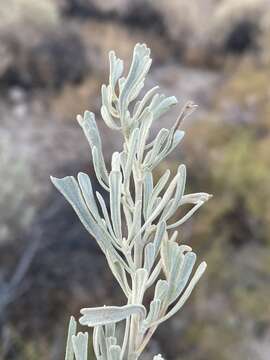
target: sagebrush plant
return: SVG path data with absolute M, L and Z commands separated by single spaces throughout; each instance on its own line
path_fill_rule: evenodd
M 94 193 L 90 178 L 84 173 L 79 173 L 77 180 L 73 177 L 69 176 L 62 179 L 52 178 L 52 182 L 71 204 L 85 227 L 97 241 L 107 260 L 111 270 L 128 300 L 125 306 L 108 306 L 82 309 L 79 323 L 84 326 L 93 327 L 93 347 L 97 360 L 118 360 L 122 359 L 135 360 L 139 358 L 159 324 L 173 316 L 185 303 L 206 268 L 206 263 L 202 261 L 191 278 L 196 259 L 195 254 L 189 246 L 177 244 L 178 233 L 176 229 L 190 218 L 211 195 L 204 193 L 184 194 L 186 178 L 186 169 L 184 165 L 180 165 L 175 176 L 170 182 L 170 170 L 166 170 L 155 185 L 153 179 L 153 171 L 158 165 L 182 140 L 184 133 L 179 127 L 184 118 L 193 112 L 195 105 L 191 102 L 186 105 L 175 123 L 170 130 L 162 128 L 152 141 L 148 141 L 151 125 L 177 103 L 177 98 L 157 94 L 157 86 L 145 93 L 141 100 L 135 102 L 144 85 L 145 78 L 151 65 L 150 50 L 145 44 L 137 44 L 134 49 L 132 62 L 127 77 L 121 77 L 123 72 L 123 61 L 116 57 L 112 50 L 109 54 L 110 72 L 108 85 L 102 85 L 102 97 L 101 116 L 108 127 L 122 135 L 123 143 L 123 150 L 112 154 L 111 170 L 107 170 L 102 151 L 102 144 L 94 114 L 88 111 L 77 117 L 91 148 L 95 174 L 100 184 L 109 194 L 109 211 L 102 195 L 98 192 Z M 77 324 L 73 316 L 70 321 L 65 360 L 88 360 L 88 333 L 76 332 Z M 172 220 L 177 210 L 184 204 L 192 204 L 190 210 L 180 219 L 176 221 Z M 144 305 L 145 292 L 152 287 L 154 294 L 149 306 Z M 119 324 L 125 320 L 125 332 L 119 331 Z M 153 359 L 162 359 L 160 354 Z

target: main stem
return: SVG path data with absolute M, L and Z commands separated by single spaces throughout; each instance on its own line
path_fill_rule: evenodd
M 135 199 L 134 203 L 140 207 L 138 215 L 140 220 L 138 223 L 138 228 L 136 232 L 140 230 L 141 226 L 142 208 L 143 181 L 141 167 L 141 163 L 135 163 L 133 169 L 133 175 L 135 187 Z M 137 337 L 139 329 L 139 320 L 138 315 L 132 315 L 130 324 L 129 343 L 128 360 L 137 360 L 138 357 L 137 352 Z M 142 238 L 141 233 L 136 239 L 134 246 L 134 264 L 136 270 L 142 267 L 142 261 L 143 249 Z M 134 283 L 134 275 L 133 273 L 132 284 L 132 292 L 131 303 L 138 303 L 138 301 L 134 299 L 135 294 Z

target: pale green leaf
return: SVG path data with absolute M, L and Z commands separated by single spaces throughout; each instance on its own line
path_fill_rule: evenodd
M 145 309 L 143 305 L 137 305 L 133 304 L 131 305 L 127 305 L 119 307 L 117 306 L 108 306 L 92 308 L 87 308 L 81 309 L 81 314 L 83 315 L 79 320 L 80 324 L 92 327 L 100 325 L 104 325 L 121 321 L 128 318 L 130 316 L 136 314 L 143 318 L 145 317 Z
M 75 355 L 76 360 L 87 360 L 88 354 L 88 333 L 83 333 L 79 332 L 77 335 L 73 335 L 72 338 L 73 347 Z
M 74 353 L 72 341 L 72 338 L 75 334 L 76 336 L 77 324 L 73 316 L 71 316 L 69 324 L 67 341 L 66 345 L 65 360 L 73 360 L 74 358 Z

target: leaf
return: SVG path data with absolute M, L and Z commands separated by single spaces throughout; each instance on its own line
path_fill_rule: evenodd
M 178 301 L 170 311 L 163 317 L 162 318 L 155 322 L 155 326 L 167 320 L 168 319 L 180 310 L 187 300 L 192 292 L 197 283 L 200 279 L 206 269 L 207 266 L 205 262 L 202 262 L 198 267 L 192 279 L 182 295 Z
M 96 203 L 92 188 L 91 181 L 88 175 L 84 173 L 80 172 L 78 175 L 78 180 L 83 196 L 88 208 L 96 219 L 100 218 L 99 212 Z
M 83 316 L 79 320 L 80 324 L 92 327 L 100 325 L 104 325 L 121 321 L 125 319 L 134 314 L 138 315 L 144 319 L 146 311 L 143 305 L 131 305 L 127 305 L 119 307 L 117 306 L 108 306 L 92 308 L 85 308 L 80 311 Z
M 101 359 L 103 360 L 107 360 L 107 349 L 106 340 L 103 328 L 103 326 L 96 326 L 95 328 L 94 326 L 93 337 L 93 346 L 94 350 L 97 360 Z
M 125 185 L 127 185 L 130 177 L 133 165 L 135 160 L 135 156 L 137 151 L 137 147 L 139 136 L 139 129 L 137 128 L 135 128 L 132 133 L 130 139 L 128 152 L 127 157 L 124 174 L 125 181 Z
M 120 172 L 120 156 L 119 152 L 114 152 L 112 156 L 111 165 L 112 172 L 113 171 Z
M 142 114 L 140 118 L 141 124 L 139 132 L 138 149 L 138 157 L 139 161 L 142 161 L 143 156 L 147 139 L 148 139 L 149 134 L 151 125 L 152 125 L 153 117 L 152 113 L 146 108 L 144 112 Z
M 179 226 L 186 222 L 187 220 L 191 218 L 194 213 L 205 203 L 201 201 L 202 202 L 199 202 L 188 211 L 186 215 L 185 215 L 180 219 L 176 222 L 172 224 L 169 224 L 167 225 L 167 229 L 171 229 Z
M 145 290 L 148 277 L 148 273 L 146 269 L 142 268 L 138 268 L 135 273 L 134 280 L 132 298 L 132 303 L 142 303 L 143 297 Z
M 150 100 L 154 93 L 158 88 L 158 86 L 155 86 L 147 92 L 144 96 L 142 100 L 137 102 L 134 107 L 134 112 L 133 117 L 134 121 L 139 118 L 147 103 Z
M 151 194 L 153 190 L 153 179 L 152 174 L 151 172 L 146 170 L 145 173 L 144 183 L 143 204 L 143 214 L 145 219 L 147 218 L 146 214 L 147 210 L 147 208 L 150 198 Z
M 101 107 L 101 114 L 102 118 L 107 126 L 115 130 L 120 130 L 121 128 L 121 126 L 117 125 L 117 124 L 112 117 L 109 111 L 107 106 L 103 105 Z
M 94 113 L 93 113 L 89 111 L 85 111 L 83 117 L 80 115 L 77 116 L 77 119 L 81 127 L 82 127 L 86 137 L 92 149 L 95 145 L 97 148 L 101 148 L 101 140 L 97 126 Z
M 200 193 L 196 193 L 190 194 L 185 195 L 181 198 L 180 205 L 187 204 L 196 204 L 201 202 L 205 202 L 211 199 L 212 195 L 207 193 L 201 192 Z
M 76 360 L 87 360 L 88 354 L 88 333 L 83 333 L 79 332 L 77 335 L 73 335 L 72 338 L 73 347 L 75 355 Z
M 92 149 L 92 155 L 93 163 L 95 171 L 96 176 L 99 182 L 102 186 L 102 187 L 108 191 L 109 191 L 108 184 L 108 177 L 107 173 L 104 172 L 102 164 L 102 160 L 101 162 L 100 160 L 102 156 L 97 148 L 97 147 L 94 146 Z
M 134 49 L 132 62 L 127 78 L 124 80 L 121 79 L 121 90 L 119 98 L 119 105 L 121 116 L 125 115 L 129 102 L 136 98 L 139 92 L 144 84 L 144 79 L 146 75 L 149 70 L 151 63 L 150 55 L 150 51 L 145 44 L 136 44 Z
M 153 242 L 153 243 L 155 247 L 155 254 L 156 256 L 160 248 L 161 243 L 165 233 L 166 229 L 166 223 L 163 221 L 158 223 L 157 228 Z
M 111 337 L 115 337 L 116 324 L 114 323 L 109 324 L 105 325 L 105 335 L 107 338 Z
M 184 256 L 182 263 L 174 283 L 175 287 L 175 292 L 172 301 L 174 301 L 182 292 L 186 286 L 191 274 L 196 261 L 196 254 L 192 252 L 187 252 Z
M 158 182 L 154 188 L 150 196 L 150 198 L 148 202 L 147 211 L 147 218 L 149 218 L 151 213 L 153 212 L 153 207 L 154 209 L 155 202 L 158 196 L 164 188 L 170 176 L 170 171 L 171 170 L 167 169 Z
M 179 174 L 177 174 L 173 179 L 165 192 L 161 200 L 158 205 L 154 210 L 147 220 L 146 224 L 145 222 L 145 227 L 150 223 L 155 220 L 157 216 L 158 216 L 172 196 L 173 193 L 179 177 Z
M 162 269 L 162 264 L 160 259 L 157 264 L 155 266 L 152 272 L 149 277 L 148 281 L 147 282 L 147 288 L 151 287 L 153 285 L 157 278 L 160 273 L 160 272 Z
M 125 89 L 128 94 L 128 100 L 133 101 L 137 96 L 144 84 L 144 79 L 150 67 L 152 61 L 150 58 L 150 49 L 147 48 L 145 44 L 136 44 L 134 49 L 134 53 L 133 55 L 134 61 L 131 66 L 130 72 L 125 83 Z
M 83 198 L 78 184 L 76 180 L 72 177 L 68 176 L 61 179 L 50 177 L 53 183 L 60 192 L 61 192 L 71 205 L 87 230 L 97 241 L 103 252 L 109 251 L 117 257 L 117 254 L 115 250 L 112 245 L 113 240 L 110 235 L 105 229 L 106 228 L 97 224 L 91 213 L 89 211 L 85 203 Z
M 157 354 L 159 355 L 154 356 L 153 360 L 166 360 L 160 355 L 162 354 Z
M 167 279 L 169 279 L 170 275 L 175 263 L 176 263 L 179 255 L 179 249 L 178 244 L 170 240 L 166 239 L 165 238 L 161 245 L 161 258 L 164 271 L 165 274 Z
M 92 158 L 95 166 L 95 170 L 97 166 L 100 172 L 101 176 L 101 177 L 106 184 L 108 183 L 108 173 L 106 168 L 104 159 L 102 151 L 102 144 L 97 125 L 95 119 L 94 113 L 87 111 L 84 112 L 84 118 L 80 115 L 77 116 L 77 119 L 80 125 L 83 129 L 85 135 L 89 143 L 92 150 L 92 155 L 93 153 L 93 149 L 96 148 L 96 152 L 98 159 L 98 163 L 97 163 L 96 159 Z
M 164 97 L 164 95 L 161 95 L 159 98 L 159 102 L 158 104 L 154 102 L 154 103 L 150 105 L 150 110 L 153 111 L 153 120 L 155 120 L 162 116 L 165 113 L 173 106 L 177 104 L 178 102 L 175 96 L 168 97 Z
M 144 166 L 149 167 L 153 166 L 152 165 L 155 161 L 169 133 L 169 131 L 168 130 L 163 128 L 164 129 L 161 129 L 155 139 L 151 144 L 152 148 L 152 150 L 148 152 L 145 158 L 144 162 Z
M 166 221 L 167 220 L 172 216 L 173 216 L 177 209 L 178 209 L 180 201 L 183 196 L 185 188 L 186 180 L 186 169 L 185 165 L 180 165 L 178 169 L 179 177 L 179 179 L 177 183 L 175 195 L 170 204 L 170 207 L 168 208 L 166 214 L 164 211 L 164 216 L 161 217 L 162 219 Z
M 128 238 L 128 243 L 130 243 L 136 234 L 139 230 L 141 223 L 141 207 L 142 203 L 140 199 L 135 205 L 135 209 L 133 214 L 133 218 L 131 227 L 129 231 Z
M 110 72 L 109 82 L 112 88 L 113 89 L 114 89 L 118 80 L 122 74 L 123 70 L 123 62 L 121 59 L 117 58 L 114 51 L 110 51 L 109 54 Z
M 111 347 L 110 345 L 109 352 L 110 356 L 110 360 L 120 360 L 121 358 L 121 347 L 118 345 L 112 345 Z
M 122 289 L 128 298 L 131 292 L 127 279 L 125 270 L 124 269 L 120 262 L 116 259 L 114 259 L 111 257 L 109 252 L 107 252 L 107 257 L 108 263 L 112 272 L 117 280 Z
M 185 134 L 185 132 L 184 131 L 176 130 L 173 128 L 172 128 L 169 133 L 165 144 L 160 152 L 156 157 L 152 164 L 151 165 L 151 170 L 153 170 L 164 158 L 170 154 L 181 141 L 183 138 Z
M 145 246 L 144 253 L 144 267 L 147 271 L 149 274 L 151 270 L 155 260 L 155 247 L 153 243 L 149 243 Z
M 77 324 L 73 316 L 71 316 L 70 319 L 68 331 L 68 334 L 66 347 L 65 360 L 73 360 L 74 358 L 74 352 L 72 342 L 72 338 L 76 333 L 77 328 Z
M 159 300 L 163 303 L 167 296 L 169 290 L 169 286 L 168 281 L 159 279 L 156 284 L 155 289 L 154 299 Z
M 147 327 L 153 322 L 157 320 L 158 319 L 161 307 L 161 300 L 159 299 L 155 299 L 151 301 L 150 305 L 150 309 L 147 317 L 144 323 L 145 323 Z
M 80 190 L 78 185 L 74 177 L 68 176 L 61 179 L 51 177 L 51 180 L 56 187 L 64 196 L 72 206 L 79 217 L 81 221 L 89 232 L 95 237 L 95 232 L 97 228 L 97 224 L 96 224 L 94 219 L 86 206 Z
M 110 219 L 106 205 L 104 200 L 102 196 L 99 192 L 96 192 L 96 195 L 98 200 L 101 207 L 102 212 L 106 223 L 106 225 L 110 233 L 114 238 L 115 236 L 115 235 L 113 231 Z M 116 237 L 115 239 L 117 240 Z
M 121 219 L 121 195 L 122 177 L 121 173 L 122 172 L 113 170 L 110 174 L 109 176 L 110 198 L 110 203 L 111 215 L 114 232 L 116 236 L 121 242 L 122 238 Z

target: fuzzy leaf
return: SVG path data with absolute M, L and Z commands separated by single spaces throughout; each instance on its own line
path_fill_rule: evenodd
M 110 205 L 112 222 L 114 231 L 116 236 L 119 240 L 120 241 L 122 240 L 121 219 L 121 192 L 122 180 L 122 176 L 120 171 L 114 171 L 114 170 L 110 173 L 109 177 L 110 195 Z
M 65 360 L 73 360 L 74 358 L 74 353 L 72 341 L 72 338 L 75 334 L 76 336 L 77 324 L 73 316 L 71 316 L 69 324 L 68 334 L 66 347 Z
M 141 303 L 143 299 L 144 292 L 145 290 L 148 277 L 148 273 L 146 269 L 142 268 L 140 268 L 136 270 L 134 280 L 133 294 L 132 301 L 134 303 Z
M 110 356 L 110 360 L 120 360 L 121 358 L 121 347 L 118 345 L 112 345 L 111 347 L 110 345 L 109 352 Z
M 158 197 L 158 196 L 164 188 L 170 176 L 170 170 L 167 169 L 158 182 L 154 188 L 151 195 L 148 203 L 147 212 L 147 217 L 150 217 L 151 212 L 152 213 L 155 203 L 155 202 Z
M 150 109 L 152 112 L 153 110 L 153 119 L 155 120 L 162 116 L 165 113 L 173 106 L 177 104 L 178 101 L 177 100 L 175 96 L 173 96 L 165 98 L 165 97 L 161 95 L 159 98 L 159 104 L 153 103 L 155 104 L 151 104 Z M 154 105 L 156 106 L 153 106 Z
M 147 209 L 149 202 L 153 189 L 153 180 L 152 173 L 149 171 L 145 171 L 144 187 L 144 191 L 143 198 L 144 198 L 143 203 L 143 211 L 144 217 L 146 220 L 147 216 Z
M 123 81 L 121 79 L 121 91 L 119 99 L 119 105 L 121 114 L 125 115 L 127 107 L 130 101 L 134 100 L 138 95 L 139 92 L 144 84 L 144 79 L 146 75 L 149 70 L 151 63 L 150 55 L 150 51 L 145 44 L 136 44 L 134 49 L 132 62 L 127 78 Z
M 155 247 L 153 243 L 149 243 L 145 246 L 144 253 L 144 267 L 147 271 L 149 274 L 151 270 L 155 260 Z
M 137 146 L 139 137 L 139 129 L 137 128 L 135 128 L 132 133 L 130 139 L 130 145 L 128 151 L 128 153 L 124 170 L 124 175 L 125 185 L 129 184 L 129 179 L 131 174 L 132 168 L 134 163 L 137 150 Z
M 79 320 L 80 324 L 92 327 L 100 325 L 104 325 L 121 321 L 125 319 L 134 314 L 136 314 L 143 318 L 145 317 L 145 309 L 143 305 L 126 305 L 121 307 L 113 306 L 108 306 L 92 308 L 85 308 L 80 311 L 83 316 Z
M 162 354 L 157 354 L 159 355 L 154 356 L 153 360 L 166 360 L 160 355 Z
M 94 326 L 93 337 L 93 346 L 94 350 L 97 360 L 102 359 L 107 360 L 107 347 L 106 340 L 103 328 L 103 326 L 96 326 L 95 328 Z
M 77 335 L 73 335 L 72 338 L 73 347 L 75 355 L 76 360 L 87 360 L 88 354 L 88 333 L 83 333 L 79 332 Z
M 81 173 L 78 174 L 78 180 L 83 196 L 88 208 L 96 219 L 100 218 L 99 212 L 97 207 L 95 198 L 94 196 L 90 178 L 87 174 L 81 172 Z
M 161 300 L 159 299 L 155 299 L 151 301 L 150 305 L 150 309 L 147 317 L 144 322 L 144 326 L 148 327 L 150 324 L 158 319 L 160 310 L 161 308 Z
M 121 264 L 117 259 L 114 259 L 111 257 L 109 252 L 107 252 L 107 259 L 111 270 L 125 294 L 128 297 L 131 291 L 128 283 L 125 270 Z
M 202 262 L 198 267 L 193 277 L 189 283 L 189 284 L 180 298 L 171 310 L 162 318 L 156 322 L 155 321 L 155 325 L 157 325 L 167 320 L 168 319 L 180 310 L 187 300 L 192 292 L 197 283 L 200 279 L 206 269 L 207 266 L 205 262 Z
M 133 117 L 135 121 L 137 119 L 139 118 L 141 114 L 148 102 L 151 98 L 155 92 L 158 88 L 158 86 L 155 86 L 147 92 L 144 96 L 142 100 L 137 102 L 134 107 L 134 113 Z

